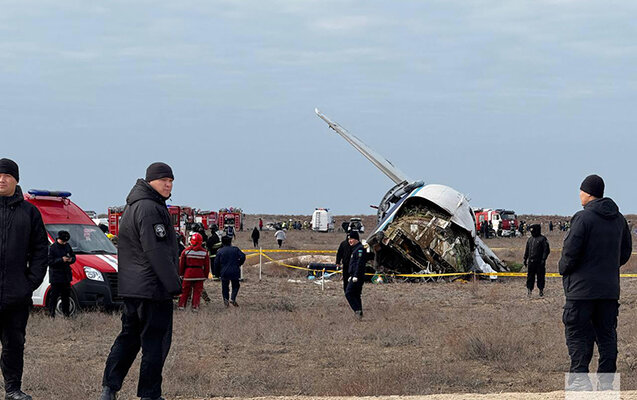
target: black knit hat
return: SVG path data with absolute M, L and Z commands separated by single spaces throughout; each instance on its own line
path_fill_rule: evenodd
M 579 189 L 597 198 L 601 198 L 604 197 L 604 193 L 605 185 L 603 180 L 600 176 L 596 175 L 588 175 L 583 181 Z
M 360 240 L 359 232 L 357 231 L 351 231 L 349 234 L 349 238 L 361 241 Z
M 6 158 L 2 158 L 1 160 L 0 158 L 0 173 L 8 174 L 12 176 L 19 182 L 19 168 L 17 164 L 12 160 Z
M 148 168 L 147 167 L 145 180 L 148 182 L 159 179 L 165 178 L 169 178 L 174 179 L 174 176 L 171 168 L 168 164 L 161 162 L 152 163 Z

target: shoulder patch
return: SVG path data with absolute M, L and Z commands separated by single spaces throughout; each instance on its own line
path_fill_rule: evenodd
M 164 224 L 154 224 L 153 227 L 155 234 L 157 238 L 162 239 L 166 238 L 167 234 L 166 228 L 165 228 Z

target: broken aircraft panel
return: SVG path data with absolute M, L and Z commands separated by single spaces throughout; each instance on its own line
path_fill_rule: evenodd
M 475 216 L 465 195 L 447 186 L 435 184 L 424 185 L 423 181 L 415 181 L 409 178 L 392 164 L 366 145 L 362 141 L 328 118 L 317 109 L 317 115 L 391 179 L 395 184 L 382 199 L 378 207 L 378 225 L 367 240 L 375 255 L 375 270 L 383 272 L 392 272 L 405 274 L 426 273 L 491 272 L 509 270 L 475 233 Z

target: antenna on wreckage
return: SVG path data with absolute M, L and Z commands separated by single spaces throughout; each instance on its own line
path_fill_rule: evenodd
M 330 128 L 334 130 L 371 162 L 396 184 L 399 184 L 405 182 L 410 183 L 414 181 L 396 167 L 388 160 L 373 150 L 359 139 L 335 122 L 331 120 L 316 108 L 314 109 L 317 116 L 326 122 Z

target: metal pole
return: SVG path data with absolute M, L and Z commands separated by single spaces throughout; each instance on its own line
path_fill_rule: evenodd
M 322 291 L 326 290 L 325 289 L 325 268 L 323 268 L 322 281 L 321 280 Z
M 259 251 L 259 281 L 263 280 L 262 279 L 262 249 L 260 246 Z

